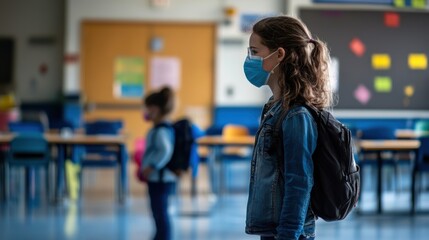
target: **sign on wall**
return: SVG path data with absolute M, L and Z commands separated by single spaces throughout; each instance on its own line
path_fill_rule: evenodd
M 170 87 L 175 90 L 177 90 L 180 88 L 181 78 L 181 62 L 179 58 L 175 57 L 155 57 L 151 59 L 151 69 L 150 84 L 151 88 L 156 89 L 166 86 Z
M 115 97 L 122 98 L 140 98 L 143 96 L 144 88 L 144 79 L 145 73 L 144 62 L 143 58 L 139 57 L 116 57 L 114 65 L 114 85 L 113 89 Z

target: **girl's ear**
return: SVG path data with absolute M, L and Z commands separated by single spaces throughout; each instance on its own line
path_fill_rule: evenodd
M 278 50 L 277 57 L 278 58 L 278 62 L 281 62 L 285 57 L 286 52 L 284 48 L 280 47 Z

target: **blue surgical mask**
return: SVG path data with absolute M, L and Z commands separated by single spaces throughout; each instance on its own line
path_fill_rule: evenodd
M 267 56 L 268 57 L 263 58 L 259 56 L 253 56 L 250 54 L 250 50 L 249 49 L 249 53 L 244 63 L 244 72 L 246 76 L 246 77 L 250 83 L 259 88 L 267 84 L 269 78 L 272 71 L 280 64 L 278 64 L 269 72 L 265 71 L 263 68 L 263 60 L 268 58 L 278 51 L 276 51 Z

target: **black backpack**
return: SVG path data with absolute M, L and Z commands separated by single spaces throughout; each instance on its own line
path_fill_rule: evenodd
M 317 124 L 318 133 L 317 146 L 312 156 L 314 167 L 314 183 L 311 195 L 311 207 L 315 215 L 327 221 L 334 221 L 344 219 L 356 205 L 360 194 L 360 171 L 359 167 L 355 162 L 353 154 L 353 144 L 350 130 L 335 118 L 330 112 L 314 108 L 307 105 L 303 105 L 311 114 Z M 277 121 L 274 138 L 275 146 L 279 146 L 279 142 L 283 146 L 283 142 L 282 135 L 277 135 L 282 133 L 281 126 L 287 113 L 283 112 Z M 284 156 L 283 147 L 276 148 L 281 150 L 280 156 Z
M 175 141 L 173 154 L 171 159 L 165 167 L 174 172 L 178 176 L 187 171 L 190 165 L 190 162 L 192 147 L 195 141 L 193 134 L 192 127 L 192 123 L 187 119 L 182 119 L 177 121 L 171 125 L 167 126 L 167 124 L 162 124 L 157 127 L 172 127 L 174 131 L 175 137 Z

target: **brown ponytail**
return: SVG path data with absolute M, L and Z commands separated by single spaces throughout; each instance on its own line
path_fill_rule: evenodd
M 172 111 L 174 107 L 174 94 L 171 88 L 167 87 L 163 87 L 160 91 L 149 94 L 144 100 L 144 104 L 147 106 L 157 106 L 160 110 L 162 115 L 166 115 L 172 112 Z

